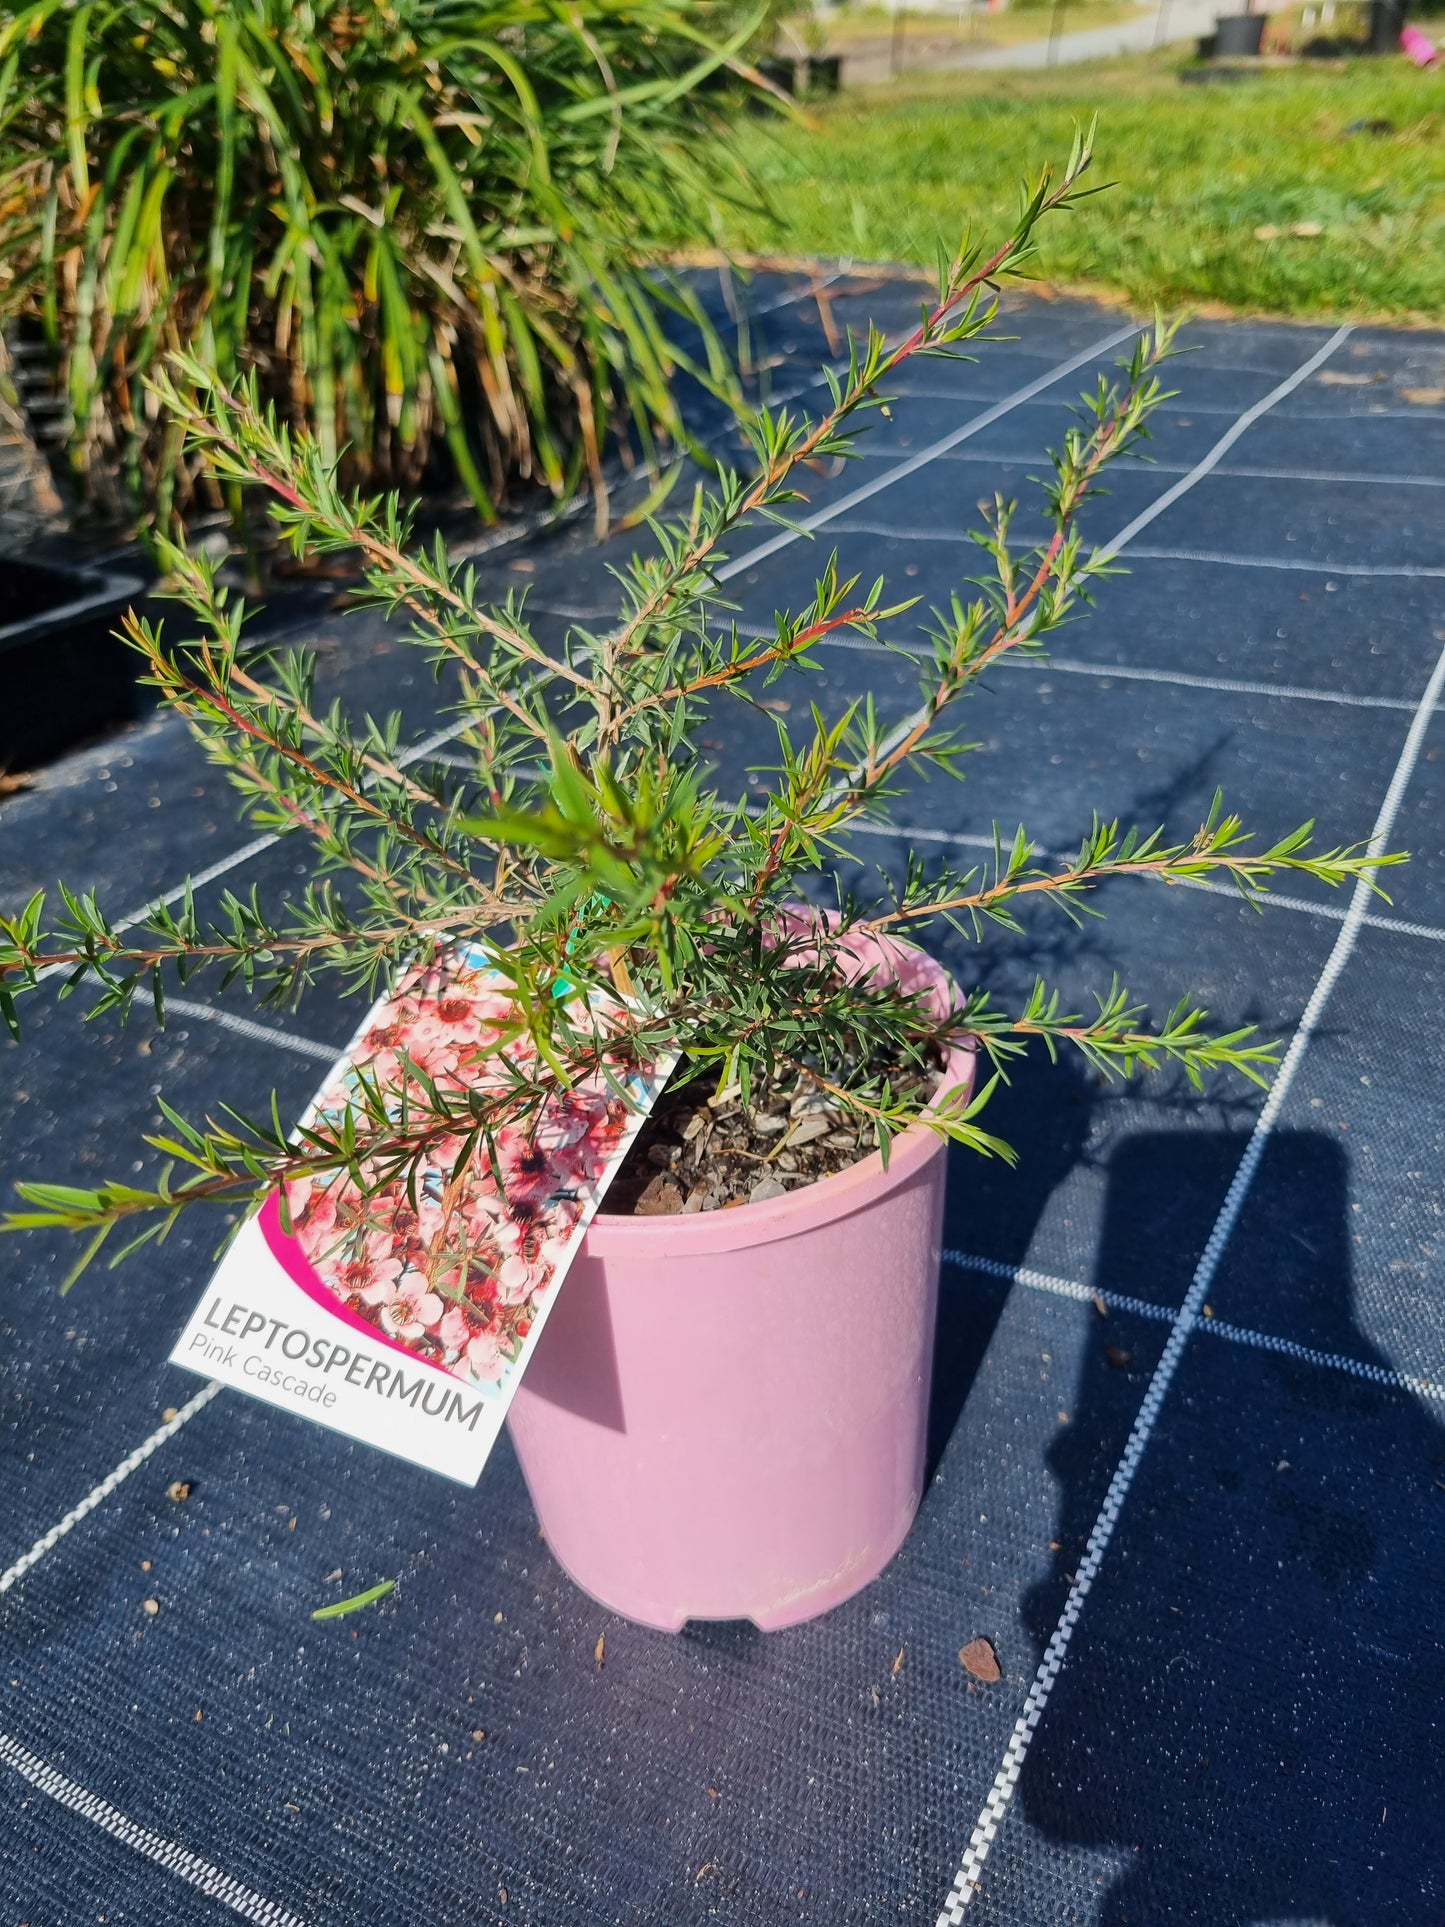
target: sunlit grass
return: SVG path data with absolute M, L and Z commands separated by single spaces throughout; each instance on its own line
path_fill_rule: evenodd
M 1177 55 L 1038 74 L 954 74 L 847 93 L 815 112 L 811 127 L 760 128 L 754 156 L 778 210 L 776 225 L 740 220 L 731 237 L 741 247 L 932 264 L 939 244 L 951 250 L 966 222 L 986 227 L 1015 208 L 1017 167 L 1066 150 L 1075 122 L 1100 114 L 1098 178 L 1115 186 L 1042 234 L 1035 271 L 1045 282 L 1107 290 L 1138 303 L 1219 304 L 1244 312 L 1438 318 L 1445 312 L 1445 76 L 1392 61 L 1272 69 L 1231 85 L 1182 86 Z M 1359 121 L 1389 121 L 1391 132 L 1345 132 Z M 1283 230 L 1275 239 L 1258 239 L 1260 228 Z M 1319 234 L 1288 234 L 1302 224 Z

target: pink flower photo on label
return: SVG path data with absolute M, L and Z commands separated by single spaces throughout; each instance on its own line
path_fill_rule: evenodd
M 453 1177 L 468 1146 L 459 1135 L 438 1139 L 421 1167 L 363 1197 L 347 1174 L 294 1180 L 285 1194 L 293 1234 L 311 1268 L 346 1311 L 385 1338 L 474 1385 L 502 1386 L 635 1131 L 671 1067 L 610 1065 L 614 1079 L 635 1101 L 629 1106 L 600 1075 L 552 1097 L 528 1125 L 500 1128 L 491 1147 L 475 1146 L 459 1180 Z M 339 1115 L 352 1100 L 360 1077 L 386 1094 L 388 1110 L 399 1109 L 406 1086 L 420 1071 L 442 1091 L 504 1089 L 508 1078 L 500 1052 L 514 1065 L 536 1063 L 535 1048 L 517 1025 L 499 972 L 484 960 L 454 959 L 408 981 L 367 1025 L 344 1072 L 328 1084 L 316 1109 Z

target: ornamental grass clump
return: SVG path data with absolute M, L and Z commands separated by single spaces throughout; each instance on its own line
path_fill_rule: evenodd
M 687 440 L 673 388 L 680 368 L 726 387 L 726 360 L 684 284 L 647 267 L 674 237 L 748 195 L 727 97 L 704 84 L 726 67 L 750 75 L 739 54 L 752 24 L 715 0 L 636 0 L 624 10 L 593 0 L 404 0 L 320 9 L 283 0 L 123 0 L 116 5 L 36 0 L 0 22 L 0 321 L 43 337 L 68 408 L 68 464 L 86 495 L 111 510 L 184 508 L 199 478 L 148 380 L 169 354 L 183 349 L 227 387 L 252 374 L 259 395 L 359 487 L 458 481 L 485 515 L 520 480 L 565 495 L 587 477 L 602 509 L 609 423 L 627 451 L 651 459 L 658 436 Z
M 506 1166 L 551 1099 L 632 1059 L 648 1065 L 680 1052 L 668 1101 L 686 1094 L 685 1111 L 740 1109 L 764 1137 L 818 1099 L 854 1159 L 918 1122 L 978 1152 L 1013 1156 L 980 1121 L 992 1089 L 1029 1046 L 1076 1050 L 1105 1075 L 1176 1065 L 1197 1085 L 1217 1069 L 1262 1082 L 1278 1048 L 1248 1028 L 1219 1029 L 1188 999 L 1157 1024 L 1117 981 L 1080 1014 L 1041 979 L 1013 1006 L 964 978 L 946 1010 L 856 964 L 870 944 L 1019 929 L 1033 903 L 1081 919 L 1104 882 L 1229 880 L 1253 903 L 1282 872 L 1338 885 L 1390 860 L 1357 848 L 1314 851 L 1309 824 L 1261 848 L 1221 803 L 1187 841 L 1095 819 L 1067 860 L 1044 856 L 1021 828 L 963 869 L 910 859 L 901 880 L 867 902 L 830 880 L 859 827 L 882 817 L 911 771 L 958 771 L 972 746 L 954 731 L 954 714 L 1006 657 L 1037 658 L 1111 565 L 1080 538 L 1079 515 L 1110 463 L 1139 449 L 1159 399 L 1170 328 L 1145 330 L 1115 378 L 1099 380 L 1052 460 L 1043 541 L 1021 548 L 1001 500 L 978 535 L 984 573 L 931 616 L 917 660 L 920 700 L 904 721 L 885 724 L 867 699 L 792 724 L 762 702 L 778 681 L 817 669 L 820 646 L 843 633 L 895 648 L 911 609 L 828 559 L 805 596 L 760 637 L 741 631 L 717 580 L 728 543 L 746 521 L 786 522 L 813 465 L 851 454 L 855 430 L 913 356 L 959 356 L 988 337 L 999 283 L 1026 264 L 1037 223 L 1077 201 L 1091 150 L 1081 139 L 1059 178 L 1041 177 L 1009 238 L 991 249 L 967 240 L 909 335 L 854 343 L 820 418 L 762 407 L 744 418 L 757 466 L 748 477 L 727 468 L 622 571 L 618 621 L 545 648 L 518 599 L 484 605 L 472 570 L 410 543 L 404 512 L 342 491 L 325 449 L 194 360 L 177 360 L 154 392 L 192 451 L 227 487 L 267 490 L 277 527 L 296 552 L 358 557 L 367 601 L 402 623 L 446 688 L 456 753 L 442 763 L 404 753 L 397 725 L 316 705 L 312 655 L 248 650 L 243 608 L 204 556 L 167 548 L 172 590 L 193 620 L 183 643 L 132 617 L 128 632 L 153 682 L 243 794 L 253 824 L 311 844 L 315 866 L 302 892 L 280 903 L 228 892 L 210 909 L 187 893 L 122 928 L 93 896 L 64 891 L 54 913 L 43 895 L 0 921 L 0 1002 L 13 1027 L 23 995 L 53 977 L 121 1016 L 142 996 L 164 1022 L 166 989 L 208 971 L 276 1006 L 292 1005 L 324 972 L 364 995 L 482 961 L 500 987 L 484 1069 L 443 1080 L 401 1049 L 352 1082 L 347 1100 L 287 1132 L 279 1116 L 188 1121 L 167 1106 L 170 1130 L 149 1140 L 165 1165 L 147 1184 L 25 1185 L 11 1227 L 67 1226 L 124 1256 L 201 1201 L 236 1209 L 275 1189 L 345 1178 L 365 1199 L 406 1188 L 444 1147 L 452 1177 Z M 776 729 L 776 756 L 741 797 L 719 787 L 701 750 L 705 714 L 728 701 L 748 704 Z M 937 1077 L 960 1046 L 978 1054 L 973 1089 Z M 798 907 L 827 890 L 828 913 Z

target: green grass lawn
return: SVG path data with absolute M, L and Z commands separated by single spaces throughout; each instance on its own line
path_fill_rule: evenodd
M 1099 114 L 1096 177 L 1114 187 L 1043 230 L 1035 272 L 1046 283 L 1111 291 L 1137 304 L 1222 305 L 1241 312 L 1439 319 L 1445 312 L 1445 73 L 1414 70 L 1398 59 L 1266 70 L 1234 85 L 1184 86 L 1176 55 L 1037 74 L 955 74 L 848 92 L 813 114 L 811 127 L 758 123 L 754 159 L 776 209 L 775 223 L 739 217 L 728 239 L 741 249 L 933 264 L 939 242 L 952 251 L 966 223 L 995 234 L 1014 216 L 1021 173 L 1065 156 L 1076 124 Z M 1319 235 L 1258 239 L 1258 228 L 1285 229 L 1318 223 Z M 1349 122 L 1388 120 L 1393 132 L 1345 134 Z

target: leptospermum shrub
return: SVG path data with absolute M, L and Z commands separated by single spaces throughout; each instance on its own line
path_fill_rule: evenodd
M 343 494 L 317 441 L 288 433 L 248 389 L 230 393 L 196 361 L 180 361 L 156 392 L 194 450 L 227 485 L 268 491 L 276 524 L 295 550 L 360 556 L 368 602 L 397 619 L 446 684 L 462 766 L 407 758 L 396 721 L 354 720 L 314 702 L 312 656 L 248 651 L 242 607 L 202 556 L 168 551 L 173 590 L 195 622 L 181 647 L 134 618 L 128 629 L 154 683 L 244 794 L 251 822 L 312 846 L 314 873 L 301 895 L 270 908 L 253 892 L 204 913 L 189 895 L 121 929 L 93 896 L 64 892 L 54 914 L 43 895 L 0 922 L 0 1000 L 13 1027 L 23 995 L 51 976 L 97 993 L 91 1010 L 124 1012 L 142 995 L 164 1020 L 166 987 L 208 971 L 273 1005 L 291 1004 L 324 972 L 363 994 L 480 954 L 502 983 L 470 1077 L 466 1051 L 446 1079 L 406 1054 L 377 1058 L 336 1105 L 288 1135 L 277 1116 L 189 1122 L 167 1107 L 170 1130 L 149 1140 L 166 1164 L 151 1184 L 25 1185 L 11 1227 L 68 1226 L 124 1256 L 201 1201 L 236 1208 L 279 1186 L 310 1195 L 340 1175 L 379 1204 L 445 1158 L 453 1180 L 486 1163 L 498 1175 L 549 1099 L 608 1073 L 604 1063 L 682 1053 L 678 1072 L 754 1097 L 801 1080 L 869 1129 L 881 1149 L 918 1118 L 945 1050 L 969 1042 L 985 1064 L 975 1092 L 946 1095 L 925 1113 L 928 1127 L 979 1152 L 1012 1155 L 979 1121 L 995 1082 L 1030 1045 L 1076 1050 L 1106 1074 L 1181 1065 L 1196 1084 L 1218 1069 L 1261 1082 L 1277 1048 L 1248 1029 L 1219 1030 L 1187 999 L 1157 1025 L 1117 981 L 1076 1013 L 1042 980 L 1014 1007 L 965 982 L 946 1016 L 894 984 L 849 968 L 858 940 L 1016 929 L 1032 902 L 1082 916 L 1104 882 L 1173 883 L 1225 877 L 1256 902 L 1281 871 L 1340 884 L 1381 859 L 1353 849 L 1312 852 L 1308 825 L 1261 849 L 1220 805 L 1187 841 L 1095 820 L 1069 860 L 1045 859 L 1022 829 L 964 870 L 912 860 L 891 896 L 864 904 L 839 888 L 832 920 L 796 916 L 796 905 L 849 854 L 861 819 L 877 821 L 913 770 L 957 771 L 971 747 L 954 732 L 954 714 L 1008 656 L 1036 657 L 1109 565 L 1081 542 L 1077 517 L 1110 463 L 1138 449 L 1156 403 L 1170 330 L 1145 332 L 1114 380 L 1100 380 L 1052 461 L 1046 540 L 1021 550 L 1001 501 L 978 536 L 986 573 L 934 615 L 918 660 L 920 701 L 905 722 L 885 726 L 866 700 L 776 725 L 776 757 L 742 798 L 721 790 L 698 747 L 710 705 L 743 702 L 816 667 L 820 645 L 843 632 L 891 644 L 910 609 L 828 560 L 801 606 L 777 612 L 771 635 L 741 633 L 716 579 L 728 543 L 745 522 L 786 519 L 812 463 L 851 454 L 853 433 L 902 366 L 917 355 L 956 356 L 988 337 L 998 283 L 1025 264 L 1037 222 L 1075 202 L 1090 155 L 1082 140 L 1059 178 L 1043 177 L 1000 246 L 964 245 L 911 334 L 891 345 L 875 330 L 853 348 L 821 418 L 759 408 L 745 423 L 757 465 L 749 476 L 727 471 L 624 570 L 617 623 L 601 634 L 575 628 L 555 652 L 542 646 L 517 599 L 484 606 L 471 570 L 413 547 L 399 506 Z

